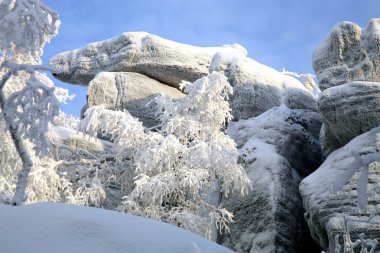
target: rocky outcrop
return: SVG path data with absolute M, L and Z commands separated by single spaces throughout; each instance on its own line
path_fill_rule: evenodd
M 102 140 L 97 139 L 93 137 L 79 133 L 75 130 L 68 128 L 57 126 L 53 126 L 51 132 L 48 137 L 50 142 L 52 145 L 51 155 L 53 155 L 57 161 L 60 160 L 64 160 L 68 161 L 73 160 L 80 160 L 80 158 L 88 157 L 88 158 L 92 159 L 96 156 L 99 156 L 112 153 L 112 143 Z M 87 156 L 92 155 L 92 158 Z
M 319 85 L 322 90 L 338 85 L 355 81 L 365 81 L 380 82 L 380 19 L 371 19 L 367 28 L 362 30 L 357 24 L 349 22 L 343 22 L 335 26 L 318 48 L 315 51 L 313 55 L 313 66 L 319 81 Z
M 319 248 L 313 246 L 306 224 L 303 219 L 303 210 L 301 197 L 298 192 L 298 186 L 301 179 L 315 170 L 323 160 L 318 139 L 318 135 L 321 124 L 318 113 L 307 110 L 291 110 L 282 106 L 270 110 L 255 118 L 231 123 L 228 128 L 228 132 L 237 143 L 240 153 L 240 162 L 244 167 L 252 183 L 252 189 L 249 194 L 244 197 L 232 196 L 222 200 L 222 205 L 234 213 L 234 223 L 230 225 L 232 231 L 219 237 L 219 242 L 238 252 L 284 252 L 288 253 L 305 252 L 320 252 Z
M 233 116 L 234 120 L 247 119 L 255 117 L 268 110 L 281 104 L 284 95 L 294 101 L 293 97 L 296 96 L 298 101 L 307 101 L 315 105 L 315 98 L 308 92 L 303 84 L 292 77 L 279 72 L 267 66 L 261 64 L 256 61 L 241 54 L 233 53 L 219 52 L 214 57 L 210 67 L 210 72 L 215 71 L 222 73 L 227 77 L 229 82 L 234 88 L 234 93 L 230 101 Z M 298 104 L 298 109 L 310 109 L 310 106 L 306 105 Z
M 237 122 L 230 123 L 228 127 L 228 132 L 237 144 L 237 148 L 241 149 L 250 138 L 256 138 L 261 140 L 266 143 L 275 147 L 275 151 L 286 159 L 301 177 L 305 177 L 315 170 L 322 162 L 322 156 L 318 137 L 321 125 L 321 121 L 318 113 L 308 110 L 291 110 L 284 106 L 271 109 L 259 116 L 248 120 L 241 120 Z
M 234 120 L 245 119 L 257 116 L 269 109 L 281 104 L 283 90 L 289 89 L 288 93 L 294 93 L 304 101 L 312 101 L 312 97 L 301 82 L 294 78 L 279 72 L 252 59 L 246 57 L 247 51 L 237 44 L 231 46 L 203 48 L 182 44 L 164 39 L 147 33 L 138 33 L 132 32 L 104 41 L 90 44 L 83 48 L 59 54 L 50 59 L 49 65 L 61 70 L 61 72 L 53 74 L 59 79 L 65 82 L 77 84 L 86 85 L 100 72 L 134 72 L 139 73 L 165 84 L 178 88 L 180 82 L 184 80 L 192 82 L 209 73 L 216 71 L 224 73 L 235 90 L 234 94 L 231 98 L 231 106 Z
M 323 148 L 325 154 L 329 154 L 336 149 L 344 145 L 357 136 L 370 130 L 380 124 L 380 83 L 362 82 L 352 82 L 327 89 L 323 91 L 318 101 L 318 106 L 323 122 L 323 130 L 321 133 L 321 140 Z
M 252 181 L 252 191 L 245 197 L 231 196 L 227 199 L 223 199 L 222 204 L 235 214 L 235 221 L 231 226 L 231 233 L 222 235 L 218 240 L 225 245 L 239 252 L 284 252 L 288 253 L 305 252 L 314 252 L 303 217 L 302 201 L 298 191 L 298 186 L 302 178 L 314 171 L 321 163 L 323 159 L 318 138 L 321 125 L 321 121 L 316 110 L 316 100 L 298 80 L 248 58 L 245 49 L 237 45 L 227 47 L 207 48 L 194 47 L 170 41 L 145 33 L 125 33 L 120 36 L 104 41 L 88 45 L 83 48 L 57 55 L 50 60 L 50 65 L 62 71 L 54 75 L 62 81 L 89 86 L 88 107 L 104 104 L 111 109 L 121 110 L 126 109 L 133 115 L 143 120 L 147 126 L 153 125 L 154 119 L 148 115 L 154 115 L 154 109 L 145 107 L 146 103 L 158 92 L 168 94 L 174 98 L 184 96 L 176 89 L 182 80 L 193 81 L 214 71 L 224 74 L 234 89 L 230 102 L 235 122 L 229 124 L 228 131 L 237 143 L 241 153 L 240 160 Z
M 89 83 L 87 103 L 89 108 L 99 105 L 105 105 L 107 109 L 116 110 L 126 110 L 133 116 L 139 119 L 147 127 L 152 127 L 158 125 L 156 103 L 152 101 L 155 97 L 162 94 L 175 99 L 186 96 L 177 89 L 161 83 L 148 77 L 137 73 L 125 72 L 101 72 Z
M 304 109 L 313 111 L 317 112 L 317 102 L 315 97 L 313 96 L 308 92 L 301 89 L 295 88 L 287 88 L 289 89 L 285 89 L 282 93 L 282 103 L 290 109 Z
M 115 161 L 114 155 L 113 144 L 107 141 L 86 135 L 70 128 L 54 126 L 48 137 L 52 145 L 51 151 L 48 155 L 55 160 L 62 163 L 55 168 L 58 174 L 64 175 L 64 177 L 70 180 L 70 184 L 73 189 L 80 187 L 81 180 L 89 176 L 91 177 L 94 171 L 95 167 L 94 165 L 98 166 L 99 171 L 97 172 L 102 176 L 106 167 Z M 121 186 L 117 183 L 118 179 L 113 179 L 105 185 L 104 190 L 106 193 L 106 198 L 102 201 L 101 206 L 106 209 L 115 210 L 122 199 L 122 195 Z M 126 183 L 125 191 L 129 191 L 133 184 L 133 176 L 130 176 L 129 179 Z M 129 171 L 130 164 L 127 161 L 122 164 L 124 171 Z M 103 164 L 106 160 L 108 165 L 102 168 L 101 164 Z
M 380 178 L 379 173 L 380 165 L 379 161 L 380 139 L 380 128 L 378 127 L 357 137 L 341 148 L 332 153 L 321 166 L 314 173 L 307 177 L 301 182 L 300 189 L 306 211 L 305 216 L 311 232 L 313 239 L 329 252 L 333 253 L 335 245 L 335 236 L 339 235 L 341 241 L 344 231 L 344 220 L 351 219 L 359 220 L 368 217 L 369 213 L 380 203 Z M 380 231 L 380 225 L 376 225 L 360 222 L 350 221 L 349 228 L 352 241 L 355 241 L 360 233 L 365 233 L 366 238 L 374 239 L 379 237 Z M 362 198 L 368 197 L 368 206 L 365 211 L 359 212 L 358 203 L 358 192 L 365 184 L 358 185 L 358 180 L 362 173 L 368 167 L 368 184 L 366 189 L 360 193 Z
M 343 248 L 343 235 L 348 231 L 353 242 L 364 232 L 366 239 L 374 239 L 379 237 L 380 226 L 363 222 L 379 203 L 380 199 L 378 195 L 380 178 L 378 174 L 379 147 L 380 128 L 376 128 L 380 122 L 380 95 L 380 19 L 371 19 L 367 29 L 362 29 L 355 24 L 348 22 L 339 23 L 315 51 L 313 57 L 313 65 L 318 77 L 320 87 L 323 91 L 318 100 L 317 104 L 323 123 L 320 134 L 320 140 L 323 152 L 328 158 L 314 173 L 303 179 L 300 185 L 300 190 L 306 211 L 305 216 L 313 238 L 317 242 L 330 253 L 335 253 L 336 239 Z M 370 198 L 367 204 L 367 194 Z
M 59 54 L 50 59 L 49 64 L 61 70 L 61 73 L 55 73 L 55 77 L 65 82 L 74 84 L 87 85 L 99 72 L 134 72 L 142 74 L 166 84 L 178 88 L 181 81 L 184 80 L 192 82 L 208 74 L 208 68 L 214 54 L 222 50 L 241 52 L 239 48 L 233 47 L 224 48 L 220 47 L 210 48 L 197 47 L 179 43 L 164 39 L 160 37 L 143 32 L 127 32 L 119 36 L 103 41 L 90 44 L 80 49 L 75 50 Z

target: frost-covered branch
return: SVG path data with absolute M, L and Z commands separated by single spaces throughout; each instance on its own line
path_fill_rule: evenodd
M 34 144 L 35 151 L 37 155 L 46 155 L 49 145 L 45 137 L 49 121 L 56 115 L 58 115 L 59 108 L 59 104 L 53 93 L 55 87 L 49 87 L 38 79 L 34 72 L 22 90 L 11 94 L 7 99 L 2 89 L 0 89 L 0 108 L 10 133 L 15 146 L 19 154 L 23 164 L 23 168 L 19 175 L 19 182 L 17 185 L 15 197 L 13 203 L 18 204 L 22 203 L 27 182 L 28 175 L 33 165 L 32 161 L 23 143 L 23 139 L 29 139 Z
M 43 52 L 43 48 L 46 43 L 50 42 L 51 38 L 57 35 L 60 23 L 59 18 L 57 13 L 46 6 L 38 0 L 4 0 L 0 2 L 0 25 L 1 29 L 0 38 L 0 53 L 4 56 L 18 54 L 29 54 L 38 63 Z
M 5 60 L 5 62 L 4 60 L 0 66 L 0 69 L 5 68 L 6 68 L 10 69 L 12 74 L 17 74 L 18 71 L 25 71 L 28 73 L 33 73 L 37 71 L 48 71 L 56 73 L 58 72 L 58 74 L 60 70 L 56 68 L 48 66 L 31 64 L 21 64 Z
M 46 154 L 48 146 L 45 136 L 49 122 L 59 111 L 58 102 L 54 95 L 54 87 L 50 84 L 50 80 L 45 76 L 36 72 L 37 70 L 50 71 L 58 71 L 52 68 L 33 64 L 40 63 L 44 45 L 53 37 L 57 34 L 58 29 L 60 22 L 58 18 L 58 14 L 47 7 L 38 0 L 4 0 L 0 2 L 0 55 L 2 59 L 0 70 L 3 74 L 0 79 L 0 109 L 18 154 L 20 156 L 23 166 L 19 174 L 15 195 L 11 204 L 18 205 L 24 201 L 28 178 L 28 176 L 33 166 L 32 159 L 24 143 L 24 139 L 28 139 L 34 144 L 34 148 L 37 155 L 41 155 Z M 7 82 L 14 77 L 19 77 L 21 71 L 27 74 L 20 79 L 26 79 L 25 85 L 21 83 L 22 88 L 6 96 L 4 90 Z M 9 59 L 13 59 L 16 63 L 9 61 Z
M 359 238 L 353 242 L 351 237 L 350 230 L 349 222 L 360 222 L 370 224 L 378 224 L 380 223 L 375 223 L 370 220 L 372 219 L 364 219 L 366 218 L 358 219 L 354 219 L 350 217 L 344 216 L 343 215 L 344 230 L 342 247 L 340 244 L 340 234 L 335 235 L 335 244 L 334 253 L 358 252 L 356 248 L 360 248 L 360 253 L 374 253 L 378 243 L 377 239 L 364 239 L 365 234 L 363 233 L 359 234 Z M 373 219 L 372 215 L 371 216 Z
M 15 131 L 21 138 L 28 139 L 35 144 L 35 150 L 38 155 L 42 154 L 46 154 L 48 148 L 48 144 L 45 137 L 47 130 L 48 124 L 54 116 L 58 115 L 59 109 L 59 103 L 54 94 L 54 88 L 47 85 L 39 80 L 39 79 L 34 72 L 22 90 L 12 93 L 6 100 L 6 101 L 1 108 L 8 126 Z

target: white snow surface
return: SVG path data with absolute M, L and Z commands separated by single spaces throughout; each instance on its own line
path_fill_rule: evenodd
M 52 253 L 82 253 L 86 252 L 97 253 L 112 253 L 116 252 L 133 253 L 163 252 L 168 253 L 191 253 L 234 252 L 226 248 L 197 235 L 171 225 L 144 218 L 102 209 L 64 204 L 44 203 L 39 203 L 17 207 L 0 205 L 0 252 L 9 253 Z

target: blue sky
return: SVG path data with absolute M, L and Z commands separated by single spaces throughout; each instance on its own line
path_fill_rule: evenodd
M 43 60 L 46 65 L 49 58 L 58 53 L 78 48 L 92 42 L 106 39 L 128 31 L 146 31 L 175 41 L 198 46 L 218 46 L 226 44 L 238 43 L 244 46 L 248 51 L 249 57 L 276 69 L 280 70 L 284 67 L 288 70 L 300 73 L 314 73 L 311 64 L 311 57 L 313 50 L 336 23 L 343 21 L 351 21 L 366 28 L 369 18 L 380 17 L 380 0 L 302 0 L 268 0 L 264 1 L 252 0 L 102 0 L 41 0 L 47 5 L 58 12 L 62 23 L 58 35 L 45 49 Z M 86 88 L 84 87 L 64 84 L 53 78 L 55 84 L 66 88 L 77 95 L 75 101 L 61 107 L 64 112 L 78 116 L 80 109 L 85 104 Z

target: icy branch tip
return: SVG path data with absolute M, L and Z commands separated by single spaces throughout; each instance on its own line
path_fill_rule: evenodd
M 38 65 L 28 64 L 20 64 L 8 61 L 4 61 L 1 65 L 1 67 L 4 67 L 12 69 L 20 70 L 24 70 L 28 72 L 33 72 L 38 70 L 47 71 L 51 72 L 53 74 L 57 74 L 61 73 L 61 70 L 57 68 L 49 66 Z

